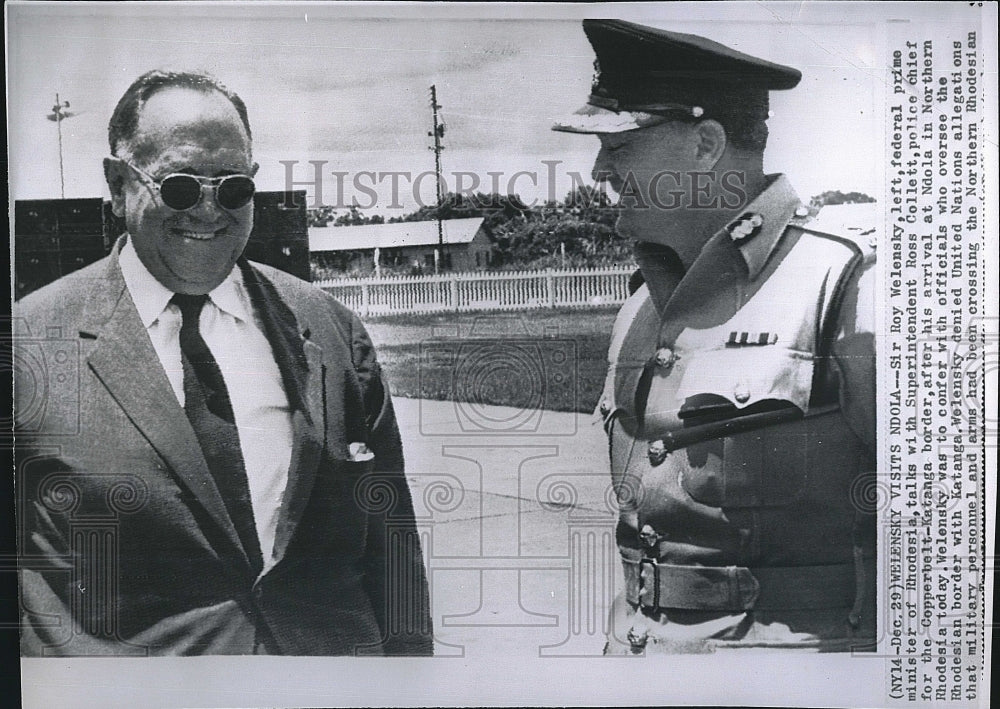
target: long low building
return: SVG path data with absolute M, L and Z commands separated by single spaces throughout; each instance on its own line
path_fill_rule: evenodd
M 437 221 L 418 221 L 335 227 L 309 227 L 308 232 L 310 254 L 322 256 L 324 264 L 347 272 L 353 271 L 370 272 L 375 266 L 376 255 L 381 267 L 407 268 L 413 271 L 431 273 L 435 272 L 435 252 L 440 250 L 440 268 L 458 271 L 473 271 L 488 268 L 492 252 L 492 243 L 482 228 L 483 217 L 443 220 L 442 225 L 443 249 L 439 241 Z

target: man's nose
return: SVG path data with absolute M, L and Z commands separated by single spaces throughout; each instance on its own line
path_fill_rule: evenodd
M 219 204 L 216 198 L 218 186 L 201 184 L 201 197 L 198 203 L 188 211 L 190 215 L 205 221 L 211 221 L 226 217 L 226 211 Z

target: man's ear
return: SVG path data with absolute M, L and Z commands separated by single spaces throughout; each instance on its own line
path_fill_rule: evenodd
M 727 138 L 725 130 L 720 123 L 712 119 L 705 119 L 694 126 L 698 136 L 697 153 L 697 158 L 706 165 L 706 169 L 714 168 L 726 150 L 727 144 Z
M 105 178 L 110 192 L 112 210 L 115 215 L 120 218 L 124 218 L 125 212 L 125 197 L 124 192 L 125 172 L 128 168 L 122 160 L 115 157 L 106 157 L 103 162 Z
M 259 169 L 259 164 L 255 162 L 254 162 L 251 169 L 249 177 L 255 177 Z

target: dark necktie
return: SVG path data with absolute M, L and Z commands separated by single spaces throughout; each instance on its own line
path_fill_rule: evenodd
M 208 296 L 175 294 L 171 301 L 181 309 L 182 323 L 179 337 L 182 357 L 186 414 L 193 427 L 212 475 L 245 550 L 255 576 L 262 570 L 262 556 L 254 518 L 246 472 L 230 398 L 220 368 L 199 330 L 200 313 Z

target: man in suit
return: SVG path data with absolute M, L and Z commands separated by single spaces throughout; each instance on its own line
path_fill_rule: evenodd
M 432 648 L 427 585 L 392 403 L 369 339 L 358 317 L 316 287 L 241 257 L 253 226 L 251 129 L 243 101 L 210 76 L 156 71 L 143 75 L 124 93 L 109 123 L 110 155 L 103 164 L 114 211 L 128 227 L 109 257 L 31 294 L 16 305 L 16 407 L 23 655 L 183 654 L 430 654 Z
M 624 587 L 612 607 L 607 654 L 700 653 L 751 647 L 798 648 L 828 651 L 871 648 L 875 637 L 875 486 L 874 253 L 870 238 L 833 234 L 808 222 L 809 213 L 784 176 L 763 173 L 770 91 L 793 89 L 802 77 L 798 70 L 744 54 L 704 38 L 613 20 L 584 20 L 584 30 L 597 55 L 597 71 L 587 105 L 554 129 L 599 136 L 601 145 L 594 171 L 620 194 L 618 232 L 633 240 L 641 283 L 619 313 L 611 339 L 608 375 L 600 410 L 609 439 L 611 476 L 620 507 L 616 538 L 622 561 Z

